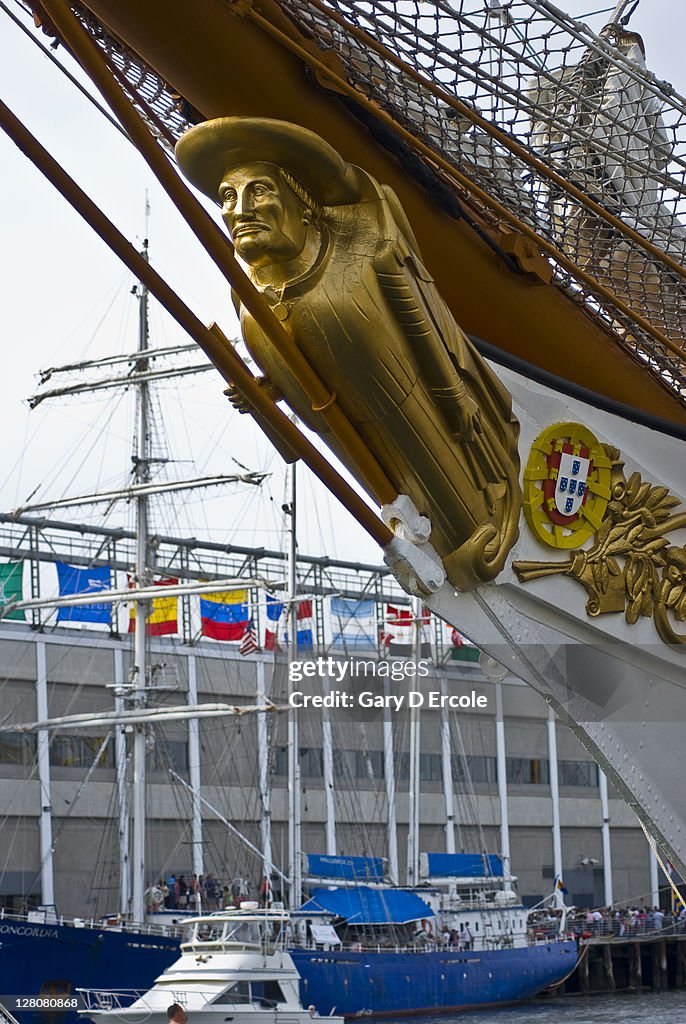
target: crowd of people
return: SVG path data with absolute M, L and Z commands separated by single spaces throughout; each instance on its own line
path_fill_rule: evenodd
M 582 938 L 609 936 L 620 938 L 629 938 L 659 932 L 672 934 L 686 931 L 686 909 L 682 907 L 674 911 L 664 911 L 658 907 L 636 906 L 630 906 L 621 908 L 576 909 L 569 920 L 569 925 L 576 935 Z
M 246 878 L 236 877 L 230 882 L 225 883 L 219 880 L 211 873 L 204 875 L 191 874 L 187 877 L 183 874 L 170 873 L 166 878 L 162 877 L 150 882 L 143 894 L 147 913 L 153 913 L 165 910 L 181 910 L 195 913 L 199 911 L 210 912 L 230 907 L 239 907 L 242 900 L 249 900 L 251 896 L 251 884 Z M 260 888 L 260 898 L 263 898 L 263 884 Z M 271 896 L 271 889 L 267 895 Z
M 468 950 L 472 949 L 474 939 L 469 924 L 463 925 L 462 930 L 445 928 L 439 929 L 434 935 L 434 927 L 432 922 L 424 919 L 416 926 L 412 938 L 414 944 L 436 948 L 442 947 L 446 948 Z

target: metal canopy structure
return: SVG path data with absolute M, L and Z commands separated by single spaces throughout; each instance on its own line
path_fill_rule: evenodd
M 26 560 L 30 567 L 31 591 L 25 604 L 34 627 L 42 626 L 57 605 L 102 600 L 98 594 L 59 600 L 41 594 L 39 565 L 62 562 L 77 567 L 108 566 L 114 572 L 132 574 L 135 557 L 136 536 L 133 530 L 50 519 L 37 516 L 0 513 L 0 558 L 16 562 Z M 158 577 L 174 577 L 181 582 L 177 588 L 165 587 L 165 594 L 179 593 L 182 597 L 178 637 L 185 643 L 195 642 L 190 604 L 192 595 L 220 590 L 227 581 L 251 591 L 255 607 L 255 626 L 260 636 L 264 598 L 259 602 L 260 580 L 281 581 L 285 579 L 287 555 L 283 551 L 220 543 L 191 537 L 177 537 L 165 534 L 152 534 L 151 543 L 155 558 L 154 572 Z M 340 597 L 355 601 L 374 601 L 379 624 L 384 624 L 385 603 L 408 609 L 410 600 L 400 588 L 389 569 L 383 566 L 298 553 L 297 566 L 297 590 L 301 596 L 312 600 L 313 632 L 316 646 L 321 647 L 324 635 L 323 597 Z M 448 647 L 441 638 L 439 657 L 447 653 Z M 125 601 L 130 595 L 122 591 L 118 601 Z

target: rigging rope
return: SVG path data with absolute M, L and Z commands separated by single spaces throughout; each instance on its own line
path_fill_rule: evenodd
M 671 889 L 676 900 L 686 911 L 686 902 L 684 898 L 673 880 L 671 874 L 667 869 L 659 852 L 655 841 L 642 820 L 638 819 L 641 828 L 652 851 Z

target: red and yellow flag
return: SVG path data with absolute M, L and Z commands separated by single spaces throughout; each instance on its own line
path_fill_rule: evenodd
M 162 596 L 152 600 L 152 610 L 146 618 L 146 634 L 150 636 L 158 636 L 178 633 L 178 597 L 174 596 Z M 164 578 L 154 582 L 154 586 L 159 587 L 178 585 L 178 578 Z M 129 633 L 135 632 L 135 606 L 132 605 L 129 614 Z

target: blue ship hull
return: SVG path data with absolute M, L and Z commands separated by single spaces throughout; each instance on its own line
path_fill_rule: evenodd
M 179 955 L 179 939 L 136 932 L 55 924 L 30 923 L 19 919 L 3 918 L 0 922 L 0 1002 L 4 1002 L 8 996 L 45 996 L 74 993 L 77 988 L 129 988 L 147 990 L 153 982 Z M 9 1003 L 8 1007 L 21 1024 L 78 1024 L 80 1018 L 73 1011 L 14 1010 Z
M 314 1004 L 321 1014 L 392 1016 L 442 1012 L 523 1000 L 566 977 L 574 968 L 576 961 L 576 943 L 569 941 L 548 943 L 524 948 L 468 952 L 464 951 L 371 952 L 292 950 L 291 955 L 301 975 L 301 992 L 304 1005 Z
M 304 1006 L 313 1004 L 323 1016 L 334 1012 L 348 1016 L 435 1013 L 461 1008 L 519 1001 L 564 978 L 574 967 L 577 949 L 573 941 L 498 951 L 336 952 L 296 949 L 291 952 L 302 979 L 301 992 Z M 32 996 L 74 992 L 76 988 L 149 989 L 157 976 L 179 956 L 179 940 L 129 931 L 29 923 L 5 918 L 0 921 L 0 1000 L 9 995 Z M 18 1010 L 14 1013 L 21 1024 L 77 1024 L 80 1019 L 71 1011 Z

